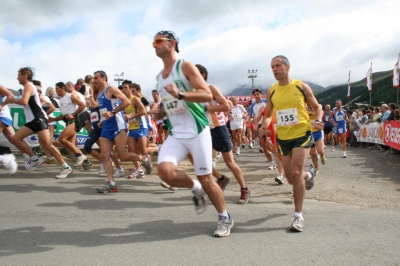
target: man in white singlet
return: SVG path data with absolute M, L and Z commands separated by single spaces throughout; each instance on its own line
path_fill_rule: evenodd
M 73 166 L 78 166 L 82 164 L 87 158 L 79 149 L 75 144 L 76 136 L 76 122 L 79 118 L 79 114 L 86 108 L 85 104 L 77 96 L 77 94 L 71 94 L 66 92 L 66 86 L 63 82 L 59 82 L 55 85 L 57 94 L 60 98 L 59 102 L 61 113 L 58 117 L 50 117 L 49 120 L 50 122 L 63 120 L 65 123 L 65 127 L 60 136 L 58 140 L 63 146 L 69 150 L 75 155 L 76 159 L 76 164 Z
M 194 64 L 178 59 L 175 52 L 179 52 L 178 47 L 179 40 L 172 31 L 160 31 L 154 37 L 153 45 L 157 56 L 163 60 L 164 68 L 157 76 L 157 88 L 162 100 L 164 108 L 154 117 L 159 120 L 167 114 L 167 124 L 170 133 L 162 146 L 158 156 L 158 174 L 163 181 L 174 187 L 179 187 L 191 189 L 194 195 L 193 199 L 195 204 L 197 213 L 205 212 L 207 205 L 205 197 L 206 192 L 218 213 L 218 226 L 213 235 L 219 237 L 228 236 L 234 224 L 231 216 L 227 213 L 223 193 L 219 186 L 213 181 L 212 172 L 212 144 L 210 131 L 204 109 L 200 103 L 212 101 L 212 94 L 207 84 Z M 178 170 L 177 166 L 187 155 L 189 151 L 193 156 L 195 172 L 198 180 L 189 178 L 185 172 Z
M 31 81 L 32 81 L 33 73 L 31 69 L 25 66 L 18 71 L 18 80 L 20 84 L 24 86 L 24 90 L 21 99 L 7 99 L 8 103 L 13 103 L 23 105 L 26 120 L 26 124 L 17 131 L 13 138 L 13 143 L 22 153 L 26 153 L 30 157 L 27 166 L 27 171 L 33 171 L 44 162 L 42 161 L 44 160 L 35 155 L 28 145 L 24 140 L 24 138 L 34 133 L 36 133 L 42 145 L 49 150 L 56 160 L 62 167 L 60 174 L 55 177 L 58 178 L 66 178 L 73 170 L 64 160 L 58 149 L 51 143 L 49 130 L 48 129 L 48 119 L 47 115 L 41 106 L 40 99 L 36 88 Z
M 233 116 L 232 122 L 231 120 L 230 123 L 230 128 L 232 133 L 233 143 L 234 147 L 236 147 L 236 155 L 240 155 L 240 150 L 242 138 L 243 120 L 244 115 L 247 113 L 245 107 L 244 109 L 243 105 L 237 103 L 237 98 L 233 96 L 232 101 L 232 107 L 231 112 Z

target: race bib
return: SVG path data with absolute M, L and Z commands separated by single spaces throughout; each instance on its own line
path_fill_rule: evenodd
M 107 119 L 104 118 L 104 114 L 107 112 L 107 108 L 101 108 L 100 110 L 99 108 L 100 117 L 101 115 L 100 121 L 103 121 Z
M 137 119 L 132 117 L 133 118 L 129 118 L 128 121 L 129 123 L 133 123 L 137 121 Z
M 288 109 L 280 110 L 276 112 L 277 116 L 277 122 L 278 126 L 282 127 L 283 126 L 291 126 L 299 124 L 297 109 L 295 108 L 290 108 L 292 109 Z
M 342 115 L 337 115 L 336 118 L 337 121 L 343 121 L 344 120 L 344 116 Z
M 172 97 L 166 97 L 168 98 L 163 98 L 163 103 L 164 109 L 168 116 L 172 116 L 181 113 L 183 113 L 185 109 L 183 102 L 183 101 L 177 99 Z
M 329 115 L 325 116 L 325 121 L 328 122 L 329 122 Z
M 98 122 L 99 120 L 98 112 L 92 112 L 90 116 L 91 122 Z

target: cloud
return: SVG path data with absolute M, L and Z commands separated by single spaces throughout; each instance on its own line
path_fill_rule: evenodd
M 162 68 L 162 61 L 156 57 L 151 44 L 154 34 L 161 29 L 173 29 L 181 39 L 179 56 L 194 63 L 202 63 L 209 71 L 209 81 L 227 92 L 240 85 L 252 83 L 247 76 L 248 69 L 258 69 L 258 76 L 255 80 L 255 85 L 270 86 L 274 81 L 270 68 L 270 60 L 274 55 L 285 54 L 291 62 L 291 75 L 295 78 L 306 80 L 325 86 L 346 82 L 348 71 L 352 70 L 352 80 L 362 80 L 372 60 L 374 72 L 392 69 L 400 46 L 400 27 L 396 27 L 399 4 L 395 1 L 326 1 L 317 5 L 312 1 L 209 1 L 190 1 L 164 0 L 147 2 L 137 1 L 31 1 L 16 0 L 5 1 L 0 12 L 0 67 L 2 75 L 1 84 L 16 89 L 20 88 L 16 80 L 17 71 L 20 67 L 28 65 L 36 67 L 38 77 L 45 86 L 52 86 L 59 81 L 74 81 L 101 68 L 108 73 L 110 82 L 114 84 L 112 75 L 124 72 L 126 77 L 142 85 L 146 93 L 150 93 L 156 83 L 155 76 Z

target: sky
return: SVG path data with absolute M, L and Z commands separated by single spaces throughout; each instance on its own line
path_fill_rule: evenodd
M 144 93 L 149 94 L 156 84 L 156 75 L 163 69 L 162 61 L 155 54 L 152 42 L 156 33 L 161 30 L 173 30 L 180 39 L 178 57 L 206 67 L 209 72 L 209 83 L 216 85 L 224 94 L 242 85 L 251 85 L 247 70 L 257 70 L 257 77 L 254 81 L 255 86 L 268 87 L 275 82 L 270 65 L 271 59 L 277 55 L 285 55 L 291 63 L 290 74 L 292 78 L 309 81 L 325 87 L 346 82 L 351 70 L 351 80 L 356 81 L 364 78 L 372 63 L 373 72 L 385 71 L 393 68 L 400 52 L 400 1 L 396 0 L 300 0 L 296 1 L 286 0 L 275 1 L 267 0 L 150 0 L 146 1 L 132 0 L 1 0 L 0 19 L 0 85 L 17 90 L 21 87 L 16 80 L 18 69 L 29 65 L 36 69 L 36 77 L 45 88 L 59 82 L 75 81 L 98 70 L 107 72 L 110 85 L 118 85 L 114 80 L 116 74 L 124 73 L 125 78 L 140 84 Z

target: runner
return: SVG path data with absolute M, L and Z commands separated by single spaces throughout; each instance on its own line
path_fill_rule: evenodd
M 324 147 L 330 140 L 332 147 L 332 151 L 334 151 L 334 143 L 335 141 L 333 135 L 333 125 L 329 122 L 329 118 L 331 113 L 331 106 L 328 104 L 327 104 L 323 113 L 324 131 Z
M 303 232 L 303 221 L 302 210 L 305 193 L 305 189 L 310 190 L 313 186 L 316 173 L 315 168 L 310 167 L 308 172 L 303 171 L 311 147 L 313 143 L 311 132 L 311 127 L 306 107 L 306 102 L 313 108 L 316 117 L 320 117 L 322 113 L 310 87 L 299 80 L 292 80 L 289 76 L 290 65 L 288 60 L 285 56 L 279 55 L 272 59 L 271 66 L 274 76 L 278 82 L 273 85 L 267 93 L 267 98 L 266 115 L 263 124 L 262 130 L 265 134 L 269 125 L 267 119 L 273 115 L 273 110 L 276 113 L 277 125 L 276 131 L 277 135 L 278 148 L 280 152 L 284 171 L 289 183 L 293 186 L 295 211 L 290 230 L 294 231 Z M 322 121 L 316 119 L 313 126 L 322 130 L 323 126 Z
M 314 143 L 310 150 L 310 155 L 314 166 L 316 170 L 316 174 L 318 174 L 319 170 L 318 159 L 318 154 L 320 157 L 322 165 L 326 163 L 326 158 L 324 152 L 324 145 L 323 140 L 324 134 L 323 130 L 321 130 L 312 126 L 312 130 L 312 134 L 314 141 Z M 308 108 L 309 113 L 309 117 L 311 121 L 311 124 L 313 125 L 316 120 L 321 120 L 322 117 L 317 117 L 314 112 L 313 108 Z M 320 105 L 320 109 L 322 110 L 322 105 Z
M 59 100 L 61 114 L 57 117 L 50 117 L 49 122 L 64 120 L 65 124 L 65 128 L 61 133 L 58 140 L 63 146 L 69 150 L 74 154 L 76 158 L 76 162 L 74 166 L 78 166 L 82 164 L 87 158 L 79 149 L 75 144 L 76 136 L 76 127 L 80 127 L 77 124 L 78 119 L 78 115 L 86 108 L 85 104 L 79 100 L 79 99 L 75 94 L 71 94 L 66 92 L 66 85 L 62 82 L 58 82 L 55 86 L 57 95 L 60 96 L 60 102 Z
M 230 110 L 230 105 L 223 95 L 221 93 L 217 87 L 213 85 L 209 85 L 209 87 L 213 96 L 213 101 L 203 104 L 209 124 L 211 135 L 213 149 L 218 152 L 221 152 L 226 165 L 231 170 L 240 186 L 241 191 L 241 195 L 238 202 L 240 204 L 244 204 L 248 203 L 251 193 L 250 189 L 246 186 L 243 174 L 241 170 L 234 160 L 232 150 L 232 143 L 231 143 L 228 130 L 225 124 L 225 112 Z M 223 175 L 221 175 L 215 167 L 215 160 L 216 154 L 213 154 L 213 166 L 212 170 L 213 176 L 218 177 L 217 182 L 223 191 L 229 182 L 229 178 Z M 208 70 L 203 66 L 198 64 L 196 66 L 199 70 L 205 81 L 207 81 L 208 75 Z
M 33 171 L 44 162 L 42 159 L 35 155 L 28 145 L 23 139 L 34 133 L 36 133 L 43 147 L 49 150 L 56 160 L 61 166 L 60 174 L 55 177 L 58 178 L 66 178 L 73 170 L 64 160 L 58 149 L 50 142 L 50 134 L 48 128 L 48 117 L 44 110 L 42 109 L 38 93 L 36 87 L 31 83 L 33 74 L 31 69 L 27 67 L 19 69 L 17 78 L 20 84 L 24 86 L 24 90 L 21 99 L 9 98 L 6 99 L 6 103 L 13 103 L 23 105 L 26 120 L 26 124 L 17 131 L 13 138 L 13 143 L 22 153 L 26 153 L 30 157 L 27 166 L 27 171 Z
M 3 102 L 8 98 L 14 98 L 14 95 L 5 87 L 0 85 L 0 131 L 7 139 L 11 143 L 13 143 L 13 136 L 16 134 L 12 126 L 12 120 L 9 109 L 7 105 L 3 105 Z M 5 154 L 0 156 L 0 163 L 4 165 L 4 167 L 8 170 L 10 175 L 13 175 L 17 171 L 18 165 L 15 158 L 14 154 Z
M 110 155 L 114 143 L 119 157 L 121 161 L 135 161 L 133 160 L 143 161 L 143 165 L 146 167 L 150 167 L 151 163 L 148 157 L 126 152 L 126 141 L 127 137 L 126 126 L 122 110 L 129 105 L 129 100 L 117 87 L 107 85 L 107 74 L 103 71 L 97 71 L 94 73 L 93 88 L 96 93 L 98 93 L 98 103 L 101 120 L 100 119 L 102 130 L 100 139 L 101 147 L 101 152 L 100 156 L 106 172 L 108 181 L 106 183 L 103 187 L 96 189 L 100 193 L 118 192 L 118 188 L 113 176 L 112 169 L 112 165 L 110 159 Z
M 230 127 L 232 135 L 233 140 L 233 144 L 235 151 L 235 155 L 240 155 L 241 140 L 243 125 L 243 116 L 247 113 L 243 105 L 237 103 L 237 99 L 236 97 L 232 97 L 232 107 L 231 112 L 233 116 L 233 120 L 230 123 Z
M 139 97 L 132 95 L 133 82 L 126 80 L 122 82 L 122 91 L 125 96 L 130 100 L 130 104 L 124 109 L 125 113 L 125 120 L 128 122 L 129 126 L 128 125 L 129 132 L 127 141 L 128 145 L 128 151 L 132 153 L 141 154 L 147 156 L 149 159 L 150 157 L 149 153 L 153 152 L 157 150 L 156 145 L 151 148 L 147 148 L 147 139 L 148 133 L 147 124 L 147 120 L 145 116 L 147 114 L 146 110 Z M 138 161 L 133 161 L 136 169 L 131 175 L 128 175 L 128 179 L 137 178 L 144 178 L 145 175 Z M 146 169 L 146 174 L 150 174 L 152 169 Z
M 255 122 L 256 118 L 259 113 L 260 109 L 263 110 L 266 104 L 266 103 L 262 98 L 262 93 L 261 89 L 257 88 L 252 90 L 252 95 L 254 96 L 255 102 L 250 106 L 249 111 L 249 116 L 248 121 L 250 121 L 250 129 L 248 133 L 249 137 L 249 142 L 250 142 L 249 146 L 252 150 L 253 149 L 258 133 L 257 135 L 258 128 L 262 127 L 261 126 L 261 122 L 263 121 L 260 120 L 259 124 L 255 124 Z M 253 138 L 251 137 L 254 136 Z
M 346 117 L 345 110 L 342 109 L 342 101 L 337 99 L 335 103 L 336 107 L 331 113 L 328 120 L 334 127 L 334 132 L 336 140 L 337 144 L 338 143 L 340 138 L 340 140 L 342 149 L 342 158 L 346 158 Z M 334 148 L 332 145 L 332 150 L 333 152 Z
M 163 61 L 164 67 L 157 77 L 158 83 L 157 87 L 164 106 L 155 118 L 160 119 L 167 115 L 167 124 L 170 134 L 163 144 L 158 156 L 158 174 L 163 181 L 172 186 L 191 189 L 194 194 L 193 198 L 197 213 L 206 211 L 207 203 L 205 196 L 205 191 L 218 212 L 218 226 L 213 235 L 219 237 L 228 236 L 234 224 L 232 219 L 226 210 L 223 192 L 213 180 L 212 175 L 212 147 L 211 136 L 204 110 L 200 103 L 212 101 L 211 91 L 198 70 L 192 63 L 177 59 L 175 51 L 178 52 L 178 39 L 172 31 L 160 31 L 155 35 L 153 45 L 156 53 Z M 186 173 L 177 169 L 177 164 L 186 157 L 189 151 L 193 155 L 195 172 L 198 180 L 194 180 L 188 177 Z
M 160 119 L 155 121 L 157 127 L 158 139 L 158 143 L 162 145 L 164 141 L 165 137 L 163 127 L 163 119 Z M 155 110 L 160 109 L 160 106 L 162 102 L 157 91 L 158 90 L 152 90 L 152 96 L 155 104 L 152 105 L 150 112 L 152 115 Z

